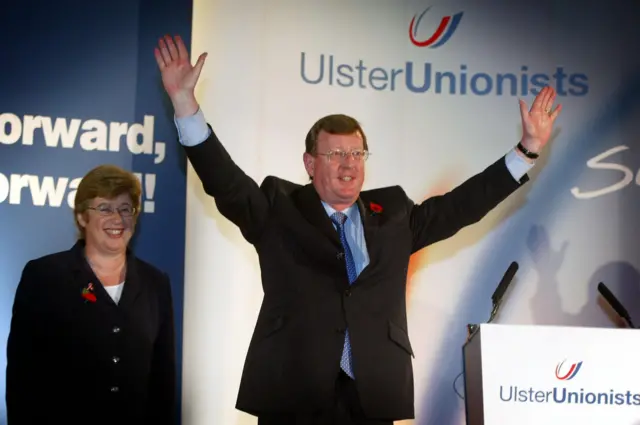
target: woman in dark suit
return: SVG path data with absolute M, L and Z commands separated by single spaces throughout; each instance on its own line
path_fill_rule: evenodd
M 7 351 L 6 401 L 9 425 L 53 423 L 78 424 L 175 424 L 175 345 L 172 297 L 168 276 L 153 266 L 137 258 L 128 248 L 139 214 L 141 185 L 133 174 L 114 166 L 102 165 L 89 172 L 81 181 L 75 197 L 74 217 L 81 237 L 70 250 L 29 261 L 25 266 L 15 297 Z

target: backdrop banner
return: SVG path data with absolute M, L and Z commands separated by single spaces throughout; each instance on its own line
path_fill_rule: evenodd
M 109 2 L 45 1 L 29 0 L 5 4 L 0 15 L 0 33 L 5 41 L 2 51 L 3 59 L 0 75 L 0 220 L 2 231 L 0 242 L 0 397 L 0 423 L 6 423 L 5 396 L 6 344 L 10 323 L 13 298 L 23 267 L 28 260 L 72 247 L 77 237 L 72 211 L 75 192 L 83 175 L 97 165 L 111 163 L 135 172 L 141 180 L 143 191 L 142 213 L 133 246 L 138 256 L 167 272 L 171 279 L 175 304 L 179 373 L 181 366 L 186 183 L 185 160 L 176 143 L 177 135 L 161 84 L 153 50 L 159 37 L 167 33 L 180 33 L 190 41 L 192 0 L 157 3 L 149 0 L 114 0 Z
M 533 180 L 480 222 L 437 244 L 413 256 L 407 283 L 410 307 L 409 330 L 415 353 L 416 425 L 464 424 L 461 347 L 466 337 L 466 324 L 487 321 L 491 308 L 491 295 L 511 262 L 521 265 L 497 321 L 505 323 L 614 327 L 618 325 L 598 300 L 597 282 L 605 282 L 640 322 L 640 258 L 635 247 L 640 231 L 633 223 L 640 213 L 638 168 L 640 164 L 640 59 L 639 4 L 627 1 L 585 2 L 543 0 L 536 2 L 448 0 L 312 1 L 194 0 L 193 59 L 206 50 L 209 54 L 197 92 L 203 111 L 236 162 L 259 183 L 270 173 L 303 184 L 308 181 L 302 162 L 305 135 L 315 120 L 329 113 L 346 113 L 360 120 L 368 137 L 370 150 L 365 188 L 400 184 L 415 202 L 447 191 L 489 165 L 514 147 L 521 135 L 518 98 L 530 104 L 538 90 L 548 84 L 556 89 L 564 110 L 556 123 L 554 138 L 530 174 Z M 188 424 L 252 424 L 256 419 L 233 410 L 244 359 L 263 294 L 257 257 L 236 228 L 219 214 L 212 199 L 205 195 L 195 173 L 188 172 L 185 337 L 185 418 Z M 549 384 L 556 383 L 556 363 L 547 365 Z M 610 409 L 638 409 L 625 403 Z M 567 412 L 591 406 L 565 406 Z M 558 363 L 571 354 L 558 352 Z

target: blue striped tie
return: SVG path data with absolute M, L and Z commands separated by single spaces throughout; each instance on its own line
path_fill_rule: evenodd
M 353 257 L 347 241 L 344 226 L 347 217 L 344 213 L 336 212 L 331 217 L 332 222 L 336 225 L 342 245 L 344 249 L 344 255 L 349 283 L 352 284 L 356 279 L 358 275 Z M 343 371 L 349 376 L 354 379 L 351 351 L 351 347 L 348 328 L 346 331 L 343 351 L 340 365 Z

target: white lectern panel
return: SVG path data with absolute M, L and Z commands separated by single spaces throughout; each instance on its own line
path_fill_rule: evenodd
M 624 329 L 506 325 L 484 324 L 465 348 L 468 424 L 499 425 L 567 425 L 640 425 L 640 331 Z

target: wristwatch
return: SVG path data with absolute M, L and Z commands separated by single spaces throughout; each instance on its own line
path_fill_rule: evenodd
M 521 142 L 520 141 L 517 145 L 517 149 L 528 158 L 531 159 L 537 159 L 539 156 L 539 154 L 530 151 L 523 146 Z

